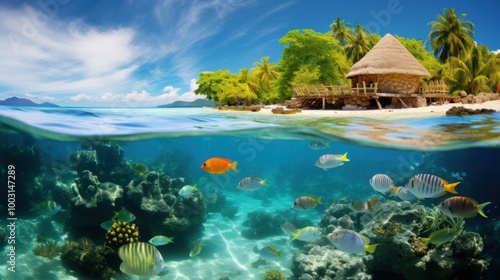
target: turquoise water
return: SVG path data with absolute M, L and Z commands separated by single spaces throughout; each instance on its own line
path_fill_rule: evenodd
M 308 279 L 298 267 L 300 254 L 308 255 L 313 244 L 329 253 L 340 254 L 325 236 L 331 231 L 325 223 L 328 211 L 354 200 L 365 200 L 375 196 L 379 201 L 374 213 L 344 212 L 354 221 L 353 230 L 368 234 L 371 229 L 361 227 L 364 220 L 376 220 L 383 208 L 402 201 L 397 198 L 375 192 L 368 182 L 373 175 L 383 173 L 393 178 L 398 186 L 403 186 L 415 174 L 433 174 L 451 182 L 461 181 L 457 188 L 459 195 L 470 197 L 480 203 L 493 202 L 483 209 L 488 218 L 477 216 L 465 219 L 465 231 L 477 233 L 484 247 L 473 260 L 498 259 L 498 248 L 500 243 L 498 173 L 500 169 L 500 113 L 463 117 L 432 117 L 388 119 L 262 115 L 243 112 L 221 112 L 206 108 L 149 109 L 139 108 L 46 108 L 2 107 L 0 113 L 0 173 L 5 183 L 11 165 L 15 170 L 16 272 L 8 272 L 9 264 L 1 263 L 5 268 L 0 273 L 2 279 L 85 279 L 90 272 L 65 263 L 68 255 L 59 254 L 50 260 L 33 254 L 33 248 L 48 241 L 57 241 L 60 247 L 68 241 L 78 242 L 84 236 L 97 245 L 105 244 L 106 230 L 99 226 L 124 207 L 138 218 L 133 221 L 140 229 L 140 240 L 146 242 L 155 235 L 162 234 L 174 237 L 174 243 L 158 247 L 165 261 L 164 269 L 155 277 L 159 279 L 250 279 L 261 279 L 268 269 L 279 269 L 289 279 Z M 374 254 L 364 257 L 342 253 L 342 258 L 372 264 L 353 275 L 367 275 L 368 279 L 405 279 L 409 276 L 394 268 L 383 267 L 377 263 L 389 254 L 381 245 Z M 313 242 L 293 241 L 278 226 L 285 221 L 296 223 L 296 227 L 319 226 L 323 235 Z M 218 175 L 206 172 L 200 165 L 213 156 L 237 161 L 237 170 Z M 314 166 L 321 154 L 346 154 L 350 161 L 327 171 Z M 322 202 L 313 209 L 305 211 L 290 209 L 295 199 L 303 195 L 322 196 Z M 268 185 L 254 192 L 245 192 L 236 188 L 241 179 L 250 176 L 268 179 Z M 53 215 L 43 215 L 31 210 L 31 203 L 53 200 L 63 208 Z M 467 258 L 455 252 L 448 262 L 455 262 L 454 268 L 434 268 L 447 278 L 461 274 L 456 260 Z M 452 195 L 448 193 L 441 197 L 415 201 L 409 207 L 430 209 Z M 283 256 L 269 259 L 262 258 L 257 251 L 270 244 L 283 251 Z M 110 256 L 106 263 L 114 272 L 112 279 L 134 279 L 121 273 L 117 256 Z M 178 192 L 183 185 L 196 185 L 199 190 L 189 197 L 179 197 Z M 479 275 L 485 279 L 494 279 L 498 274 L 493 261 Z M 428 256 L 449 252 L 453 246 L 451 242 L 437 248 L 429 246 Z M 320 150 L 311 149 L 309 145 L 314 139 L 328 142 L 330 147 Z M 188 257 L 192 246 L 199 239 L 204 245 L 199 255 Z M 8 205 L 6 193 L 1 202 L 1 215 L 7 225 Z M 329 279 L 328 272 L 319 272 L 311 279 Z M 408 263 L 417 257 L 397 257 L 397 261 Z M 10 253 L 7 239 L 3 244 L 3 257 Z M 393 241 L 381 237 L 375 242 L 385 244 Z

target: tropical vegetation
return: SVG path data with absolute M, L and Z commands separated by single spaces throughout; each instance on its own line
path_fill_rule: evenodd
M 357 24 L 353 27 L 338 16 L 330 26 L 330 31 L 323 33 L 311 29 L 291 30 L 278 41 L 284 47 L 280 61 L 272 62 L 270 57 L 266 56 L 253 64 L 253 68 L 243 68 L 237 73 L 232 73 L 228 70 L 217 70 L 213 72 L 203 72 L 199 74 L 197 94 L 202 95 L 218 104 L 238 105 L 279 103 L 291 98 L 293 94 L 293 88 L 322 84 L 348 84 L 349 82 L 345 77 L 351 67 L 365 55 L 382 37 L 377 34 L 371 34 L 363 25 Z M 476 94 L 483 91 L 494 92 L 500 89 L 500 54 L 494 54 L 485 46 L 477 46 L 473 40 L 475 25 L 466 19 L 466 14 L 456 14 L 454 9 L 444 9 L 442 14 L 437 14 L 437 20 L 429 22 L 430 28 L 428 51 L 424 40 L 395 36 L 403 45 L 433 76 L 428 80 L 441 80 L 445 82 L 451 94 L 457 94 L 463 90 L 469 93 Z

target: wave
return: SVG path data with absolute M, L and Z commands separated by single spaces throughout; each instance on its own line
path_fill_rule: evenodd
M 0 132 L 26 134 L 36 138 L 64 141 L 98 140 L 105 141 L 133 141 L 146 139 L 188 136 L 232 135 L 236 136 L 286 140 L 314 140 L 319 139 L 352 143 L 365 146 L 410 150 L 442 150 L 461 149 L 471 147 L 498 147 L 500 143 L 500 113 L 461 117 L 430 117 L 391 119 L 386 120 L 363 118 L 333 118 L 302 116 L 293 117 L 245 113 L 223 114 L 208 108 L 91 108 L 85 109 L 57 108 L 47 109 L 7 107 L 0 114 Z

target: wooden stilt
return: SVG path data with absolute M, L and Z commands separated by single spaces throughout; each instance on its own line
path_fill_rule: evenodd
M 379 98 L 375 98 L 375 100 L 377 104 L 379 110 L 382 110 L 382 107 L 378 99 Z
M 326 98 L 323 97 L 322 100 L 322 109 L 325 109 L 326 105 Z
M 406 102 L 402 102 L 404 101 L 399 97 L 396 98 L 400 101 L 404 108 L 408 108 L 408 106 L 404 103 Z

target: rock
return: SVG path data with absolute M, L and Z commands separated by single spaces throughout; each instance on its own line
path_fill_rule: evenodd
M 437 218 L 438 210 L 419 205 L 414 205 L 405 201 L 379 201 L 374 213 L 367 213 L 355 212 L 349 209 L 349 201 L 339 200 L 333 203 L 324 213 L 319 224 L 320 229 L 326 234 L 346 225 L 347 217 L 351 220 L 355 231 L 369 238 L 371 244 L 379 244 L 374 254 L 368 254 L 362 257 L 349 255 L 339 251 L 325 241 L 329 242 L 324 236 L 304 246 L 303 252 L 294 256 L 292 267 L 292 272 L 297 279 L 370 279 L 371 275 L 377 275 L 382 279 L 382 275 L 396 275 L 402 279 L 450 279 L 458 275 L 464 275 L 459 279 L 480 279 L 485 276 L 490 260 L 481 254 L 483 247 L 479 234 L 462 232 L 450 243 L 446 243 L 438 247 L 431 245 L 422 248 L 422 237 L 429 237 L 429 227 Z
M 467 96 L 467 92 L 463 90 L 460 92 L 460 97 L 466 97 Z
M 197 191 L 187 197 L 178 196 L 178 192 L 183 186 L 183 181 L 172 179 L 162 173 L 152 171 L 148 173 L 139 175 L 126 186 L 125 203 L 127 209 L 133 213 L 138 218 L 134 222 L 141 228 L 141 232 L 145 232 L 153 236 L 159 234 L 174 235 L 186 231 L 191 228 L 200 225 L 206 220 L 208 211 L 207 202 L 202 193 Z
M 69 214 L 68 223 L 75 227 L 98 226 L 108 218 L 112 217 L 113 211 L 117 205 L 122 203 L 123 189 L 122 187 L 113 183 L 100 183 L 97 177 L 91 172 L 86 170 L 82 172 L 82 176 L 76 179 L 74 183 L 69 190 L 68 193 L 72 203 L 69 209 Z
M 472 109 L 466 108 L 462 106 L 453 106 L 453 107 L 446 111 L 446 115 L 451 116 L 461 116 L 468 115 L 487 114 L 496 112 L 495 110 L 491 109 Z
M 274 114 L 292 114 L 299 113 L 302 111 L 299 109 L 285 109 L 282 107 L 278 107 L 274 108 L 270 111 Z

